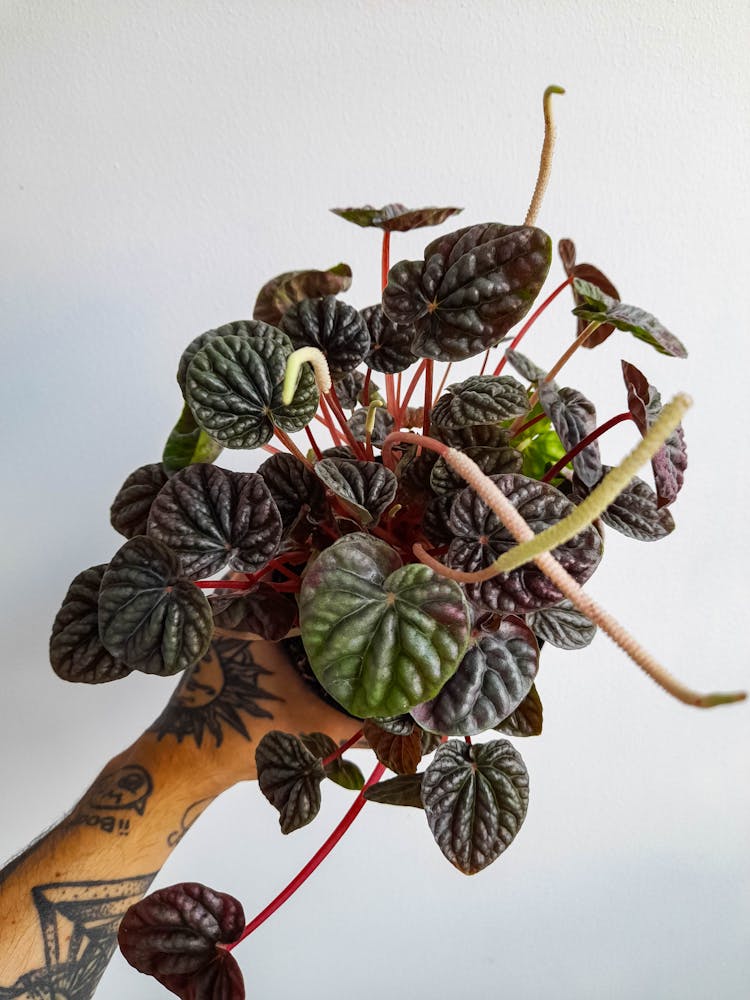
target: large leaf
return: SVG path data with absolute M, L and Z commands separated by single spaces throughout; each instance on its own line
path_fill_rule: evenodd
M 363 794 L 365 799 L 370 801 L 399 806 L 407 806 L 422 809 L 424 808 L 421 795 L 423 778 L 423 774 L 399 775 L 391 779 L 380 781 L 366 788 Z
M 328 507 L 323 486 L 313 471 L 299 459 L 292 455 L 283 452 L 270 456 L 259 466 L 258 471 L 265 481 L 280 513 L 284 530 L 288 531 L 300 515 L 300 511 L 304 508 L 312 522 L 321 521 L 327 515 Z
M 558 251 L 567 276 L 579 278 L 591 283 L 603 291 L 614 299 L 619 300 L 620 296 L 617 289 L 610 280 L 600 269 L 589 263 L 576 263 L 576 249 L 572 239 L 561 239 L 558 244 Z M 614 325 L 605 323 L 589 335 L 582 346 L 589 348 L 595 347 L 604 342 L 614 330 Z M 576 336 L 580 336 L 587 324 L 586 320 L 579 316 L 577 320 Z M 582 300 L 573 286 L 573 294 L 576 305 L 580 305 Z
M 352 273 L 348 265 L 340 263 L 327 270 L 305 270 L 286 272 L 272 279 L 263 286 L 257 297 L 253 312 L 254 319 L 277 326 L 289 308 L 306 298 L 314 298 L 346 291 L 351 287 Z
M 457 494 L 451 509 L 450 520 L 454 535 L 445 560 L 450 567 L 470 572 L 485 568 L 516 543 L 497 516 L 478 496 L 470 486 Z M 507 614 L 522 614 L 559 603 L 564 596 L 534 563 L 528 563 L 508 573 L 501 573 L 488 580 L 466 585 L 467 595 L 475 606 L 485 610 Z M 491 476 L 492 481 L 520 513 L 536 534 L 565 518 L 573 509 L 573 504 L 553 486 L 519 475 Z M 601 536 L 592 525 L 553 551 L 553 555 L 580 584 L 586 581 L 596 569 L 602 554 Z
M 279 812 L 279 823 L 283 834 L 288 834 L 310 823 L 318 814 L 321 802 L 320 785 L 326 774 L 319 757 L 310 752 L 300 738 L 293 735 L 275 730 L 266 734 L 258 744 L 255 755 L 259 786 L 263 794 Z
M 464 874 L 474 874 L 492 863 L 512 842 L 525 818 L 528 801 L 528 775 L 521 757 L 506 740 L 498 740 L 470 746 L 461 741 L 451 740 L 438 748 L 433 760 L 425 771 L 422 786 L 422 798 L 429 826 L 438 845 L 446 858 Z
M 238 572 L 253 573 L 265 567 L 278 549 L 282 534 L 281 516 L 263 477 L 255 473 L 240 473 L 205 464 L 190 465 L 173 475 L 152 505 L 148 525 L 148 534 L 167 545 L 179 558 L 183 574 L 192 580 L 214 575 L 226 567 Z
M 198 883 L 183 883 L 158 890 L 143 899 L 128 910 L 119 927 L 118 936 L 119 946 L 126 961 L 140 972 L 154 976 L 161 984 L 184 1000 L 244 1000 L 245 994 L 241 971 L 233 955 L 220 945 L 234 942 L 244 930 L 245 920 L 241 904 L 230 895 L 218 892 Z
M 618 329 L 632 333 L 639 339 L 649 344 L 662 354 L 683 358 L 687 357 L 687 351 L 683 344 L 651 314 L 637 307 L 623 303 L 611 297 L 591 283 L 580 278 L 575 278 L 573 285 L 575 291 L 582 300 L 582 304 L 572 309 L 574 314 L 582 317 L 587 321 L 607 322 Z
M 543 284 L 551 262 L 551 240 L 545 233 L 533 227 L 490 223 L 469 227 L 436 239 L 426 248 L 423 261 L 404 261 L 391 267 L 383 294 L 383 308 L 393 322 L 400 325 L 414 325 L 416 333 L 411 346 L 417 356 L 444 361 L 465 360 L 500 342 L 511 328 L 526 315 Z
M 149 513 L 152 503 L 169 478 L 161 462 L 141 466 L 129 475 L 118 492 L 110 508 L 110 520 L 113 528 L 128 539 L 146 533 Z
M 597 627 L 567 599 L 555 606 L 530 613 L 526 619 L 528 625 L 537 637 L 561 649 L 579 649 L 588 646 L 596 635 Z
M 111 654 L 132 668 L 148 673 L 168 675 L 192 666 L 207 652 L 213 631 L 213 621 L 210 604 L 202 591 L 181 575 L 178 559 L 166 546 L 152 538 L 137 536 L 124 544 L 115 555 L 103 576 L 99 596 L 99 625 L 101 640 Z
M 351 761 L 345 760 L 339 755 L 328 763 L 323 764 L 326 776 L 340 786 L 350 790 L 358 790 L 362 788 L 365 782 L 364 776 L 358 767 Z M 307 749 L 315 756 L 324 761 L 339 749 L 336 743 L 327 734 L 316 732 L 311 734 L 301 733 L 300 738 Z
M 447 424 L 437 424 L 433 422 L 431 428 L 431 434 L 447 444 L 462 451 L 472 448 L 500 449 L 508 445 L 510 439 L 508 429 L 496 423 L 480 423 L 457 426 L 451 426 Z M 432 456 L 433 464 L 436 459 L 435 453 L 427 453 Z
M 228 323 L 200 334 L 192 340 L 181 356 L 176 377 L 183 394 L 186 395 L 188 369 L 195 355 L 206 345 L 216 339 L 232 335 L 241 337 L 250 336 L 265 338 L 278 338 L 281 334 L 277 328 L 266 323 L 249 320 L 241 320 Z
M 115 659 L 102 644 L 99 634 L 98 615 L 98 600 L 101 581 L 107 565 L 98 565 L 85 570 L 74 578 L 53 623 L 49 649 L 50 662 L 56 674 L 66 681 L 89 683 L 104 683 L 126 676 L 131 672 L 131 668 Z
M 363 361 L 370 348 L 370 336 L 366 323 L 356 308 L 330 295 L 322 298 L 304 299 L 286 312 L 280 327 L 289 337 L 295 348 L 310 346 L 322 351 L 332 372 L 342 374 L 353 370 Z
M 493 727 L 514 712 L 528 694 L 538 670 L 539 650 L 533 633 L 520 618 L 506 617 L 492 633 L 480 632 L 473 640 L 456 671 L 434 699 L 412 709 L 412 715 L 422 728 L 445 735 L 475 735 Z
M 276 642 L 286 637 L 294 624 L 297 613 L 297 606 L 292 597 L 277 592 L 269 584 L 261 583 L 249 590 L 240 592 L 227 590 L 217 592 L 209 597 L 216 627 L 239 632 L 251 633 L 266 641 Z
M 394 733 L 380 726 L 373 719 L 367 719 L 363 725 L 363 733 L 365 738 L 381 763 L 398 774 L 415 774 L 422 756 L 421 732 L 415 725 L 409 733 Z
M 310 365 L 302 366 L 292 402 L 286 406 L 282 401 L 283 383 L 287 360 L 292 350 L 287 339 L 280 333 L 278 337 L 230 336 L 214 338 L 195 355 L 187 372 L 187 400 L 198 423 L 213 438 L 228 448 L 255 448 L 269 442 L 275 426 L 286 432 L 301 430 L 314 416 L 320 399 Z
M 330 458 L 317 462 L 314 468 L 316 474 L 326 487 L 336 496 L 344 501 L 360 523 L 367 524 L 377 521 L 394 500 L 398 486 L 398 481 L 394 473 L 380 463 L 363 461 L 355 462 L 343 459 Z
M 371 347 L 364 360 L 368 366 L 376 371 L 393 374 L 407 370 L 417 359 L 411 350 L 411 342 L 415 332 L 413 326 L 398 326 L 384 314 L 381 303 L 362 309 L 361 314 L 366 323 L 370 335 Z
M 631 538 L 643 541 L 656 541 L 671 533 L 676 526 L 669 510 L 665 507 L 658 508 L 656 495 L 649 485 L 636 476 L 631 481 L 601 515 L 602 522 L 608 526 Z M 588 491 L 576 480 L 574 498 L 579 499 Z M 611 467 L 603 466 L 603 475 L 611 471 Z
M 552 424 L 566 450 L 570 451 L 596 429 L 596 413 L 594 405 L 580 391 L 570 388 L 555 389 L 552 385 L 541 381 L 538 388 L 539 403 Z M 588 486 L 593 486 L 601 479 L 602 467 L 598 441 L 594 440 L 573 458 L 573 468 L 580 479 Z
M 509 717 L 498 724 L 497 731 L 515 737 L 529 737 L 541 734 L 543 726 L 543 711 L 542 704 L 535 685 L 533 685 L 529 693 L 519 707 Z
M 422 564 L 402 565 L 394 549 L 378 539 L 356 532 L 335 542 L 310 565 L 300 592 L 300 621 L 302 636 L 313 671 L 324 688 L 351 713 L 363 718 L 398 715 L 434 696 L 455 669 L 468 641 L 470 612 L 459 585 L 438 576 Z
M 222 451 L 222 447 L 200 428 L 187 404 L 185 404 L 179 419 L 169 436 L 164 449 L 162 461 L 165 472 L 170 475 L 194 463 L 212 463 Z
M 334 214 L 361 227 L 376 227 L 389 232 L 397 231 L 402 232 L 433 225 L 439 225 L 449 217 L 459 213 L 464 209 L 453 207 L 429 207 L 410 209 L 399 203 L 391 203 L 378 208 L 368 205 L 360 207 L 338 208 L 330 209 Z
M 494 424 L 523 415 L 528 411 L 528 395 L 523 385 L 511 376 L 498 376 L 482 375 L 470 377 L 460 383 L 449 386 L 434 406 L 431 415 L 431 423 L 441 431 L 446 428 L 453 429 L 475 425 Z

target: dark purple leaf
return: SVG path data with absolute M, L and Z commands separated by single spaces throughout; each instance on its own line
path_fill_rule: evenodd
M 360 396 L 364 385 L 365 377 L 362 372 L 355 370 L 346 373 L 334 382 L 333 387 L 337 398 L 342 408 L 352 410 L 356 408 L 360 400 Z M 375 398 L 376 391 L 374 386 L 371 385 L 372 398 Z
M 499 448 L 467 447 L 463 449 L 463 454 L 474 461 L 483 473 L 490 476 L 494 475 L 520 472 L 523 464 L 523 454 L 516 449 L 507 446 Z M 447 464 L 443 458 L 439 458 L 431 471 L 430 482 L 432 490 L 437 494 L 452 494 L 465 487 L 466 481 Z
M 349 460 L 330 458 L 317 462 L 314 468 L 315 473 L 323 483 L 336 497 L 340 498 L 362 524 L 375 523 L 394 500 L 398 486 L 398 481 L 394 473 L 380 463 L 363 461 L 353 462 Z
M 432 423 L 431 434 L 447 444 L 462 451 L 471 448 L 480 448 L 498 449 L 506 446 L 510 441 L 508 429 L 494 423 L 479 423 L 453 427 L 446 425 L 440 425 Z
M 209 597 L 213 613 L 215 626 L 232 631 L 251 633 L 267 641 L 276 642 L 286 637 L 293 626 L 297 613 L 296 603 L 292 597 L 277 592 L 268 584 L 260 583 L 251 590 L 242 592 L 220 591 Z
M 632 333 L 639 339 L 649 344 L 662 354 L 683 358 L 687 357 L 687 351 L 683 344 L 651 314 L 637 307 L 623 303 L 609 296 L 595 285 L 580 278 L 574 278 L 574 289 L 583 302 L 573 310 L 574 314 L 582 317 L 587 322 L 593 321 L 608 322 L 618 329 Z
M 127 538 L 146 533 L 149 511 L 154 500 L 167 481 L 168 477 L 161 462 L 140 467 L 130 474 L 117 493 L 110 510 L 110 521 L 114 529 Z
M 594 405 L 580 391 L 570 388 L 557 389 L 548 383 L 540 382 L 538 389 L 540 405 L 550 420 L 560 440 L 567 451 L 572 450 L 592 432 L 596 429 L 596 413 Z M 587 486 L 593 486 L 601 479 L 602 467 L 598 441 L 594 440 L 573 458 L 573 470 Z
M 558 251 L 567 276 L 580 278 L 591 283 L 599 288 L 614 299 L 619 300 L 619 292 L 606 275 L 593 265 L 589 263 L 576 264 L 576 250 L 573 241 L 569 239 L 563 239 L 558 242 Z M 583 346 L 587 348 L 593 348 L 604 342 L 614 330 L 614 326 L 605 323 L 588 336 Z M 577 323 L 576 336 L 580 336 L 588 322 L 581 317 L 577 317 Z M 573 294 L 576 306 L 580 305 L 583 301 L 573 286 Z
M 411 715 L 407 714 L 393 717 L 377 717 L 372 720 L 382 729 L 392 734 L 402 736 L 407 736 L 411 734 L 415 727 L 415 722 Z
M 258 472 L 265 481 L 280 513 L 284 530 L 288 531 L 297 519 L 303 507 L 307 508 L 309 518 L 314 523 L 323 520 L 327 515 L 328 507 L 323 486 L 313 471 L 295 456 L 282 452 L 271 456 L 260 465 Z
M 371 346 L 364 363 L 376 371 L 391 374 L 399 373 L 409 368 L 417 359 L 411 350 L 411 342 L 415 334 L 413 326 L 398 326 L 384 314 L 381 303 L 364 309 L 361 314 L 367 325 L 370 336 Z
M 412 728 L 411 732 L 403 734 L 397 734 L 383 728 L 372 719 L 366 719 L 363 724 L 363 731 L 365 738 L 381 763 L 398 774 L 412 774 L 416 773 L 422 754 L 420 730 L 416 727 Z
M 391 203 L 379 208 L 368 205 L 360 207 L 338 208 L 330 209 L 334 214 L 361 227 L 376 227 L 389 232 L 397 231 L 402 232 L 429 226 L 439 225 L 449 217 L 459 213 L 464 209 L 453 207 L 429 207 L 410 209 L 399 203 Z
M 332 296 L 322 298 L 304 299 L 286 312 L 280 327 L 289 337 L 295 349 L 310 346 L 322 351 L 332 372 L 340 375 L 356 368 L 364 359 L 370 348 L 370 336 L 365 322 L 356 308 Z
M 380 781 L 366 789 L 363 794 L 365 799 L 369 801 L 399 806 L 406 806 L 423 809 L 421 794 L 423 774 L 399 775 L 391 779 Z
M 541 734 L 543 726 L 543 708 L 535 685 L 533 685 L 529 693 L 519 707 L 510 716 L 495 727 L 499 732 L 514 737 L 529 737 Z
M 627 486 L 601 515 L 601 519 L 604 524 L 634 539 L 644 541 L 654 541 L 663 538 L 674 530 L 675 524 L 671 514 L 666 507 L 658 508 L 656 495 L 649 485 L 639 478 L 635 476 Z M 575 486 L 575 497 L 580 498 L 587 492 L 577 480 Z M 603 466 L 603 474 L 609 472 L 611 467 Z
M 567 599 L 555 606 L 527 614 L 526 622 L 537 637 L 560 649 L 579 649 L 588 646 L 596 635 L 597 627 Z
M 436 546 L 448 545 L 453 541 L 454 533 L 450 520 L 450 514 L 456 493 L 449 493 L 430 497 L 424 509 L 422 524 L 422 530 L 429 541 Z
M 381 407 L 375 410 L 374 426 L 371 437 L 372 444 L 376 447 L 380 448 L 388 434 L 394 430 L 395 424 L 393 416 L 385 408 Z M 355 439 L 362 442 L 366 441 L 366 433 L 365 429 L 368 413 L 367 409 L 359 409 L 352 414 L 347 423 Z
M 315 298 L 346 291 L 351 287 L 352 273 L 348 265 L 341 263 L 327 270 L 305 270 L 286 272 L 272 279 L 263 286 L 257 297 L 253 312 L 254 319 L 277 326 L 288 309 L 304 299 Z
M 310 823 L 318 814 L 321 802 L 320 785 L 326 774 L 320 759 L 311 753 L 300 739 L 293 735 L 274 730 L 266 734 L 258 745 L 255 755 L 259 786 L 263 794 L 279 812 L 279 823 L 283 834 L 288 834 Z
M 434 406 L 431 415 L 431 425 L 439 430 L 461 428 L 469 426 L 494 424 L 523 415 L 528 411 L 528 395 L 523 385 L 511 376 L 497 376 L 486 375 L 470 377 L 460 383 L 449 386 Z

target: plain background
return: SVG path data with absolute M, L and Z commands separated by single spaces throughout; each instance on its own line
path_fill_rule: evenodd
M 568 380 L 595 399 L 601 420 L 625 408 L 619 358 L 639 365 L 665 396 L 686 388 L 696 401 L 685 423 L 691 463 L 672 537 L 650 546 L 609 533 L 606 556 L 589 589 L 683 679 L 704 690 L 748 687 L 748 672 L 747 250 L 748 7 L 744 2 L 502 2 L 280 2 L 6 0 L 2 5 L 2 261 L 2 689 L 0 737 L 0 857 L 16 852 L 69 808 L 100 767 L 157 715 L 175 682 L 140 676 L 99 688 L 67 686 L 53 676 L 46 655 L 48 630 L 69 582 L 83 567 L 108 560 L 121 542 L 108 525 L 108 506 L 127 473 L 157 458 L 181 403 L 173 375 L 183 346 L 202 330 L 249 315 L 259 286 L 279 271 L 349 261 L 356 277 L 347 299 L 362 307 L 378 299 L 378 235 L 346 224 L 326 211 L 334 205 L 391 202 L 465 205 L 457 224 L 522 221 L 534 182 L 542 134 L 541 94 L 549 82 L 568 88 L 554 104 L 560 133 L 553 176 L 538 223 L 557 239 L 567 235 L 615 280 L 624 299 L 654 311 L 690 348 L 688 361 L 665 358 L 623 333 L 570 365 Z M 443 861 L 419 813 L 370 807 L 318 875 L 238 953 L 251 997 L 445 997 L 455 993 L 569 1000 L 744 998 L 750 975 L 748 706 L 699 713 L 667 698 L 601 636 L 580 655 L 545 649 L 538 685 L 545 705 L 545 734 L 521 746 L 532 779 L 529 817 L 511 850 L 486 872 L 467 880 Z M 255 786 L 243 786 L 212 807 L 169 861 L 158 884 L 191 879 L 234 892 L 252 915 L 306 860 L 346 808 L 349 795 L 331 786 L 317 824 L 285 839 Z M 527 342 L 528 354 L 548 366 L 572 335 L 568 303 L 560 303 Z M 167 995 L 116 957 L 97 994 L 114 1000 Z M 416 258 L 438 229 L 394 238 L 393 259 Z M 627 426 L 604 442 L 604 459 L 615 463 L 634 441 Z M 225 464 L 253 469 L 258 456 L 238 453 Z M 562 277 L 555 261 L 548 288 Z

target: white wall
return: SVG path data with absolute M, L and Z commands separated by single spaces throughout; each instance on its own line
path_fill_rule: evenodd
M 633 360 L 668 396 L 681 387 L 696 397 L 686 425 L 690 454 L 689 481 L 675 509 L 679 531 L 653 548 L 609 535 L 607 558 L 589 588 L 680 676 L 702 689 L 747 687 L 748 467 L 745 422 L 749 350 L 747 314 L 748 7 L 743 2 L 542 0 L 477 2 L 138 0 L 6 1 L 0 8 L 2 48 L 2 306 L 3 546 L 0 857 L 11 855 L 68 808 L 102 763 L 131 740 L 159 711 L 173 682 L 141 676 L 104 688 L 65 687 L 53 675 L 45 657 L 49 626 L 71 578 L 83 567 L 107 560 L 119 544 L 106 516 L 113 494 L 130 469 L 156 459 L 180 404 L 173 376 L 180 350 L 197 332 L 249 314 L 258 286 L 283 269 L 349 261 L 356 277 L 348 300 L 366 306 L 378 297 L 378 239 L 329 215 L 331 205 L 388 202 L 465 204 L 461 221 L 522 221 L 539 159 L 542 90 L 553 81 L 568 88 L 556 104 L 560 135 L 554 174 L 539 221 L 556 239 L 568 235 L 616 280 L 624 297 L 656 312 L 691 349 L 686 363 L 665 358 L 622 336 L 571 365 L 569 380 L 594 397 L 603 418 L 623 407 L 618 358 Z M 252 997 L 443 997 L 460 991 L 522 998 L 740 1000 L 749 979 L 747 706 L 701 714 L 667 699 L 601 637 L 582 655 L 545 652 L 539 684 L 547 712 L 545 735 L 523 748 L 533 783 L 530 812 L 517 844 L 486 873 L 466 880 L 442 860 L 419 816 L 370 807 L 320 874 L 238 953 Z M 253 913 L 297 870 L 345 808 L 347 796 L 333 788 L 317 824 L 287 840 L 254 786 L 235 790 L 207 813 L 163 871 L 162 884 L 193 878 L 235 891 Z M 117 957 L 99 989 L 107 998 L 161 997 L 161 987 L 137 976 Z M 570 335 L 570 318 L 561 306 L 528 344 L 528 353 L 547 365 Z M 431 233 L 395 239 L 395 256 L 417 257 Z M 605 445 L 605 457 L 615 462 L 633 440 L 627 430 Z

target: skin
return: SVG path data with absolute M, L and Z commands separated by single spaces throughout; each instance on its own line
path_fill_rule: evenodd
M 218 638 L 207 655 L 180 683 L 160 718 L 133 744 L 107 764 L 67 817 L 0 872 L 0 1000 L 89 1000 L 115 948 L 117 927 L 125 909 L 147 892 L 149 884 L 191 825 L 216 797 L 238 782 L 257 779 L 252 748 L 271 729 L 293 732 L 325 732 L 338 743 L 354 735 L 358 722 L 326 705 L 304 683 L 281 646 L 263 642 L 245 642 Z

